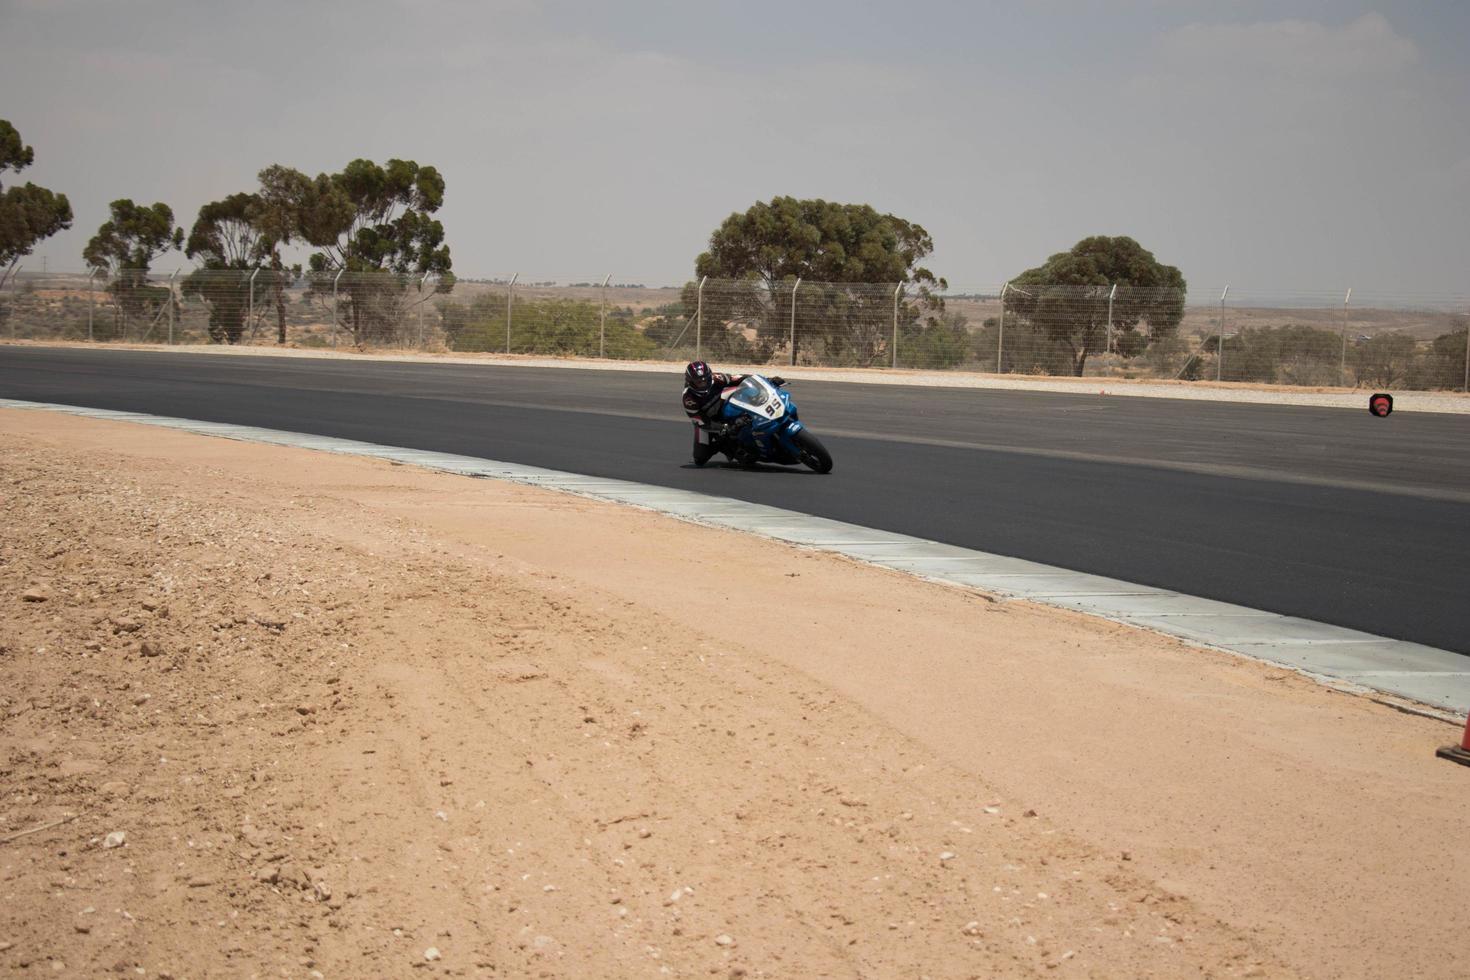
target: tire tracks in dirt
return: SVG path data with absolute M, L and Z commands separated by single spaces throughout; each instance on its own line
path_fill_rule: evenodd
M 3 799 L 0 834 L 85 809 L 74 823 L 4 845 L 0 868 L 0 968 L 57 964 L 81 974 L 141 968 L 153 975 L 398 975 L 416 970 L 464 975 L 944 976 L 1290 974 L 1258 940 L 998 792 L 823 685 L 766 655 L 762 630 L 696 636 L 656 611 L 483 550 L 450 549 L 413 521 L 328 497 L 298 507 L 280 483 L 316 479 L 285 466 L 246 480 L 197 458 L 156 467 L 132 451 L 78 452 L 59 439 L 0 431 L 6 464 L 0 561 Z M 121 848 L 98 843 L 111 830 L 126 831 Z M 594 517 L 570 507 L 569 525 Z M 323 466 L 379 466 L 333 459 Z

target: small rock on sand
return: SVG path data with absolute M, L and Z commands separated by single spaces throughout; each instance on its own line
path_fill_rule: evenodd
M 145 641 L 141 644 L 140 651 L 141 656 L 150 658 L 160 656 L 164 654 L 164 650 L 161 644 L 151 641 Z
M 99 792 L 106 796 L 119 797 L 124 797 L 130 794 L 130 787 L 128 783 L 118 780 L 114 780 L 103 783 L 99 788 Z
M 39 603 L 48 601 L 50 597 L 46 591 L 40 588 L 30 588 L 22 593 L 21 599 L 26 602 L 30 602 Z
M 724 947 L 731 947 L 736 944 L 734 939 L 729 934 L 720 934 L 714 938 L 715 944 Z
M 106 835 L 102 845 L 104 849 L 113 849 L 124 845 L 126 838 L 125 832 L 121 831 L 113 831 Z
M 424 960 L 431 962 L 441 959 L 441 954 L 437 947 L 433 947 L 431 946 L 424 951 Z
M 256 611 L 250 615 L 249 620 L 264 628 L 281 632 L 286 626 L 286 620 L 278 614 L 261 611 Z

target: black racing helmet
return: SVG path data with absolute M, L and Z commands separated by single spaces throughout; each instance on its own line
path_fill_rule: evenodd
M 684 385 L 691 389 L 701 391 L 709 389 L 713 383 L 713 373 L 708 364 L 702 360 L 689 361 L 684 373 Z

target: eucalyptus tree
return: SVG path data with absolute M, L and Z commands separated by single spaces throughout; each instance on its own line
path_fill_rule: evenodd
M 21 259 L 31 253 L 37 244 L 71 226 L 73 219 L 72 209 L 66 196 L 28 182 L 22 185 L 6 187 L 0 181 L 0 290 L 15 272 Z M 0 177 L 8 170 L 18 174 L 33 164 L 35 158 L 34 149 L 23 142 L 19 133 L 9 121 L 0 118 Z
M 911 330 L 925 314 L 932 324 L 942 312 L 945 283 L 920 263 L 933 251 L 933 239 L 922 226 L 866 205 L 779 196 L 729 216 L 711 235 L 709 249 L 697 257 L 694 276 L 722 281 L 704 303 L 716 324 L 747 323 L 756 327 L 756 360 L 765 360 L 787 340 L 794 286 L 801 281 L 795 297 L 801 326 L 795 343 L 819 346 L 826 361 L 871 362 L 886 349 L 896 289 L 901 284 L 909 296 L 899 313 L 903 325 Z
M 172 208 L 160 201 L 148 206 L 135 204 L 130 198 L 111 201 L 108 218 L 89 241 L 83 252 L 84 261 L 94 271 L 109 278 L 108 289 L 113 295 L 120 315 L 140 316 L 148 314 L 174 300 L 169 290 L 149 285 L 147 278 L 153 262 L 166 253 L 181 249 L 184 244 L 184 231 L 175 225 Z
M 1068 251 L 1052 255 L 1046 262 L 1014 277 L 1004 295 L 1005 309 L 1038 331 L 1063 357 L 1066 371 L 1081 377 L 1089 354 L 1105 351 L 1111 339 L 1113 350 L 1127 358 L 1136 356 L 1175 334 L 1184 314 L 1186 281 L 1178 268 L 1160 263 L 1153 254 L 1130 237 L 1093 236 L 1080 241 Z

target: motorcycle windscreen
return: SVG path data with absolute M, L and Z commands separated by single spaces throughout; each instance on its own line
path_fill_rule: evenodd
M 785 405 L 770 386 L 759 378 L 753 376 L 747 378 L 729 398 L 729 403 L 764 419 L 773 420 L 781 417 L 786 413 Z

